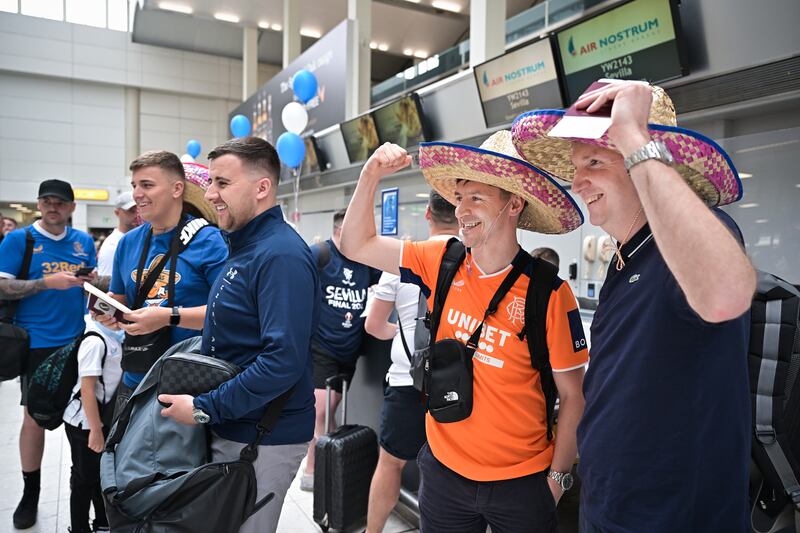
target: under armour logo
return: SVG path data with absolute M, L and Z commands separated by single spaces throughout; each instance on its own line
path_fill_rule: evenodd
M 227 271 L 226 277 L 232 280 L 233 280 L 238 273 L 238 270 L 237 270 L 232 267 L 231 267 L 228 272 Z

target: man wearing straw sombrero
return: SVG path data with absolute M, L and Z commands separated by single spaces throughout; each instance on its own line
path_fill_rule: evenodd
M 542 110 L 520 115 L 513 125 L 514 144 L 526 160 L 571 183 L 573 192 L 586 203 L 591 222 L 607 231 L 616 242 L 616 263 L 609 267 L 591 329 L 592 357 L 584 386 L 586 409 L 578 431 L 580 459 L 582 532 L 749 531 L 747 519 L 750 425 L 747 353 L 750 302 L 755 288 L 755 273 L 743 250 L 741 232 L 729 216 L 716 208 L 741 198 L 741 183 L 729 157 L 716 143 L 698 133 L 677 127 L 673 105 L 663 90 L 637 81 L 607 84 L 581 96 L 575 107 L 591 114 L 611 103 L 610 127 L 600 138 L 560 138 L 549 134 L 564 115 L 564 111 Z
M 433 402 L 426 418 L 427 443 L 419 452 L 421 530 L 428 532 L 484 532 L 488 523 L 494 531 L 545 532 L 557 531 L 556 503 L 571 484 L 570 470 L 576 455 L 575 430 L 583 409 L 581 386 L 588 353 L 577 306 L 569 285 L 553 275 L 547 293 L 545 340 L 552 372 L 535 370 L 525 337 L 526 298 L 534 267 L 517 241 L 517 228 L 555 235 L 572 231 L 584 221 L 574 201 L 551 177 L 519 158 L 507 130 L 493 134 L 480 148 L 441 142 L 421 144 L 420 168 L 433 189 L 454 205 L 466 257 L 458 265 L 444 302 L 436 334 L 437 345 L 431 354 L 432 384 L 441 358 L 438 343 L 459 341 L 475 352 L 466 358 L 473 372 L 470 384 L 472 411 L 447 422 L 434 412 Z M 365 164 L 345 218 L 341 238 L 342 252 L 352 259 L 401 276 L 402 281 L 417 284 L 433 309 L 438 273 L 449 244 L 442 241 L 405 242 L 376 235 L 372 203 L 380 179 L 410 164 L 411 158 L 402 147 L 386 143 Z M 545 385 L 554 383 L 561 400 L 556 438 L 552 438 Z M 512 283 L 511 274 L 522 272 L 503 296 L 502 287 Z M 489 302 L 502 296 L 493 314 Z M 431 384 L 428 397 L 436 401 Z

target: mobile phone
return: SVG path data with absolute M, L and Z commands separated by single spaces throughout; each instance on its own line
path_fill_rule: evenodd
M 93 272 L 94 268 L 95 267 L 87 266 L 83 266 L 85 267 L 81 267 L 76 271 L 75 272 L 75 276 L 80 277 L 84 276 L 88 276 Z

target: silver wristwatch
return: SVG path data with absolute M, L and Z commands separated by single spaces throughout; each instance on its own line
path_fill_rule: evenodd
M 672 154 L 665 144 L 661 141 L 652 140 L 634 152 L 624 159 L 625 168 L 630 171 L 632 167 L 640 163 L 651 159 L 655 159 L 661 161 L 666 164 L 671 165 L 675 162 Z
M 199 408 L 193 408 L 192 414 L 194 421 L 198 424 L 206 424 L 210 422 L 210 416 Z
M 572 474 L 569 472 L 561 472 L 550 470 L 548 477 L 558 483 L 564 493 L 571 488 L 573 487 L 574 481 Z

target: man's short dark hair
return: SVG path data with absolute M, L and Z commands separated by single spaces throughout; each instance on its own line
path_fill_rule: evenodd
M 185 179 L 185 174 L 183 165 L 177 155 L 173 153 L 161 150 L 163 151 L 148 151 L 143 153 L 133 160 L 128 169 L 133 172 L 143 168 L 152 167 L 157 167 L 177 178 Z
M 456 208 L 437 192 L 432 190 L 429 195 L 429 210 L 432 220 L 438 225 L 443 225 L 447 226 L 456 224 L 457 222 L 454 212 Z
M 333 218 L 333 224 L 334 228 L 341 227 L 346 213 L 346 209 L 344 209 L 334 213 Z
M 218 158 L 224 155 L 231 154 L 239 158 L 246 166 L 267 172 L 274 185 L 277 186 L 280 178 L 280 160 L 276 150 L 270 143 L 260 138 L 252 136 L 237 138 L 229 140 L 213 149 L 207 156 L 210 161 Z
M 560 259 L 556 251 L 548 247 L 540 247 L 531 251 L 531 256 L 534 258 L 539 258 L 549 262 L 559 268 Z

